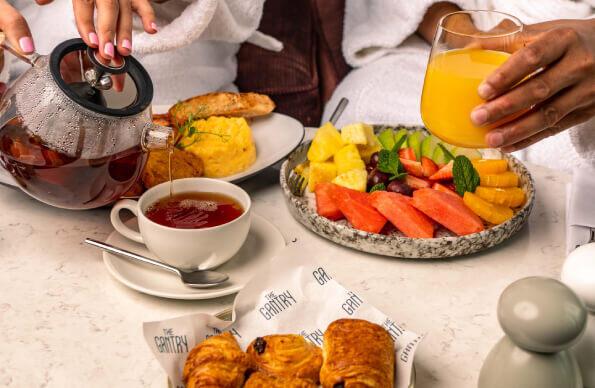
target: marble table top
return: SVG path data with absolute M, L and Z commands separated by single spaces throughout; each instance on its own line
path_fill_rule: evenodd
M 82 244 L 84 236 L 103 240 L 112 232 L 107 209 L 80 212 L 55 209 L 42 204 L 11 188 L 0 186 L 0 349 L 0 387 L 165 387 L 166 377 L 144 342 L 141 327 L 143 321 L 158 320 L 194 312 L 215 313 L 232 304 L 233 296 L 207 301 L 173 301 L 145 295 L 128 289 L 110 277 L 103 265 L 100 252 Z M 493 249 L 470 256 L 448 260 L 422 261 L 404 260 L 368 255 L 342 247 L 340 256 L 329 257 L 325 255 L 331 243 L 313 234 L 292 219 L 286 208 L 278 182 L 278 171 L 272 168 L 243 184 L 253 197 L 255 211 L 269 220 L 281 230 L 287 241 L 303 240 L 320 250 L 320 262 L 331 268 L 336 279 L 360 293 L 385 313 L 414 330 L 429 333 L 416 354 L 417 387 L 450 388 L 475 387 L 480 368 L 487 353 L 502 334 L 496 319 L 496 303 L 501 291 L 514 280 L 531 275 L 558 277 L 565 254 L 565 184 L 571 179 L 567 175 L 537 166 L 529 166 L 537 184 L 537 202 L 528 224 L 516 237 Z

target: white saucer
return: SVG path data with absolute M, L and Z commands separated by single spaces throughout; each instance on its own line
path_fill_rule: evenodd
M 207 289 L 194 289 L 185 286 L 176 275 L 146 264 L 135 262 L 104 252 L 103 257 L 104 263 L 112 276 L 126 286 L 143 293 L 156 296 L 173 299 L 195 300 L 215 298 L 235 293 L 242 289 L 257 271 L 285 246 L 284 238 L 276 227 L 259 215 L 252 213 L 251 227 L 246 242 L 237 254 L 225 264 L 217 268 L 217 270 L 228 274 L 230 279 L 220 286 Z M 106 242 L 121 248 L 158 260 L 144 245 L 131 241 L 115 231 L 108 236 Z M 127 224 L 136 226 L 136 219 L 131 219 Z

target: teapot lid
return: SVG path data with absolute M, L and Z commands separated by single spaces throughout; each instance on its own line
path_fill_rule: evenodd
M 105 115 L 117 117 L 133 116 L 142 112 L 148 108 L 153 98 L 153 86 L 149 75 L 140 63 L 132 56 L 122 57 L 107 65 L 97 58 L 96 51 L 85 44 L 83 40 L 78 38 L 65 41 L 54 48 L 49 59 L 49 70 L 54 80 L 63 92 L 72 100 L 78 104 L 92 111 Z M 116 82 L 121 86 L 123 82 L 123 87 L 115 87 Z

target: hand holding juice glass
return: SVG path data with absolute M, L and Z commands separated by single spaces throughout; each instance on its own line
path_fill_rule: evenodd
M 502 13 L 490 11 L 462 11 L 445 15 L 439 23 L 432 47 L 424 83 L 421 104 L 421 113 L 424 124 L 433 135 L 448 143 L 459 146 L 473 148 L 486 148 L 485 135 L 492 129 L 515 118 L 514 116 L 485 127 L 476 127 L 471 121 L 470 114 L 474 107 L 486 102 L 478 96 L 477 88 L 486 77 L 507 60 L 514 48 L 519 43 L 522 24 L 518 19 Z

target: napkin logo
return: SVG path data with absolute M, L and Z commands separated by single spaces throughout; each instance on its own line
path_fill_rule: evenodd
M 332 277 L 326 273 L 326 271 L 321 267 L 320 267 L 315 270 L 312 273 L 313 276 L 318 283 L 318 284 L 323 285 L 325 284 L 332 279 Z
M 351 291 L 348 292 L 349 297 L 348 298 L 341 306 L 344 311 L 349 315 L 353 315 L 358 308 L 363 304 L 363 301 L 358 295 Z
M 172 328 L 163 329 L 163 336 L 155 336 L 154 339 L 157 348 L 160 353 L 188 353 L 188 341 L 186 335 L 181 336 L 175 335 Z
M 324 333 L 320 329 L 316 329 L 315 331 L 309 333 L 304 330 L 300 332 L 300 336 L 301 334 L 305 339 L 309 341 L 313 344 L 318 346 L 322 346 L 323 344 L 323 337 Z
M 291 294 L 290 290 L 286 290 L 281 293 L 277 295 L 273 291 L 265 295 L 265 299 L 267 300 L 262 307 L 258 310 L 263 317 L 267 320 L 269 320 L 297 303 L 297 301 L 293 295 Z
M 382 325 L 387 331 L 390 335 L 392 339 L 396 341 L 404 332 L 404 330 L 398 325 L 393 321 L 388 318 L 386 318 Z
M 402 350 L 399 358 L 404 362 L 408 362 L 411 355 L 416 345 L 422 338 L 423 337 L 417 337 L 406 345 L 404 349 Z
M 207 334 L 206 337 L 207 338 L 218 335 L 224 332 L 224 330 L 221 330 L 217 328 L 212 328 L 214 333 L 215 334 Z M 238 331 L 234 328 L 227 330 L 228 331 L 234 336 L 239 338 L 243 338 L 242 337 Z

